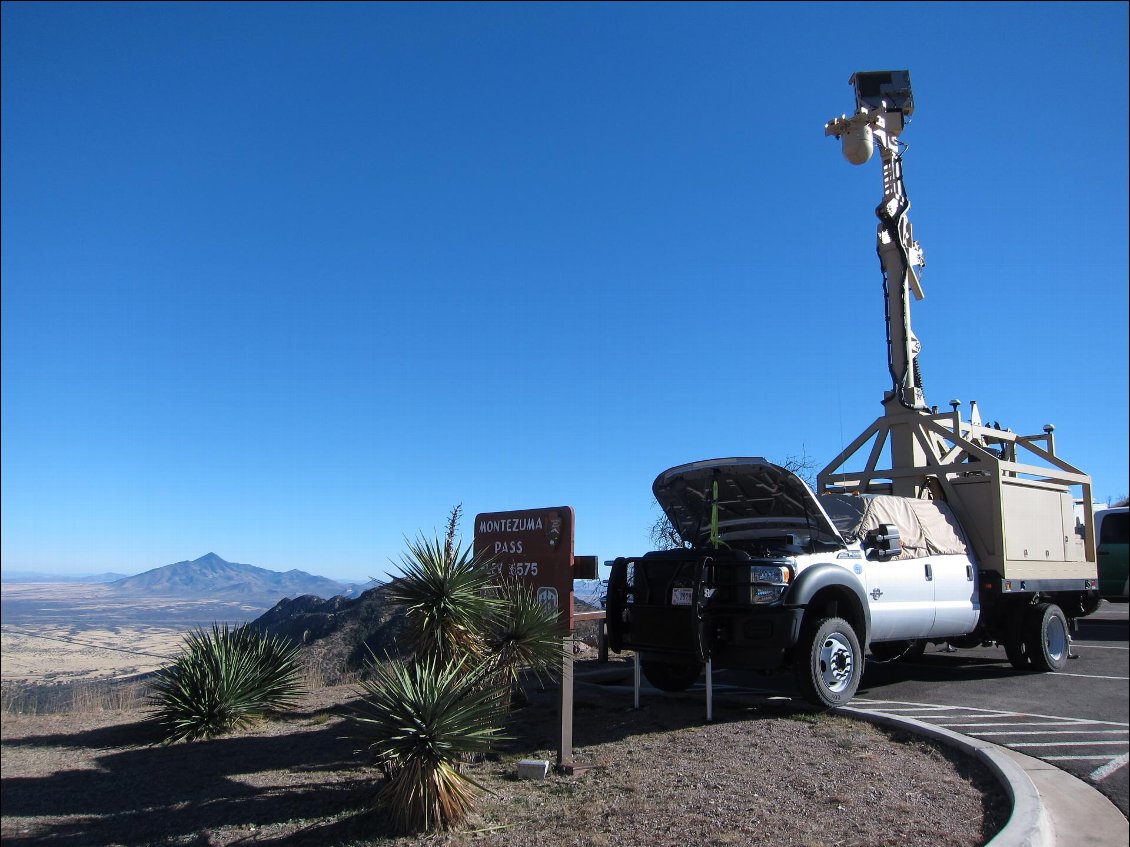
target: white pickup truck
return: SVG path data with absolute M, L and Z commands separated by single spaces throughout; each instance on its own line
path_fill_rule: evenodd
M 804 698 L 823 708 L 847 703 L 856 692 L 863 673 L 865 652 L 882 661 L 920 653 L 928 642 L 948 642 L 962 648 L 998 643 L 1016 668 L 1046 671 L 1060 670 L 1068 661 L 1070 620 L 1092 612 L 1099 602 L 1092 583 L 1060 584 L 1054 593 L 1031 591 L 980 572 L 972 548 L 952 511 L 943 502 L 886 495 L 826 494 L 818 498 L 796 474 L 760 458 L 728 458 L 686 464 L 661 473 L 652 487 L 656 498 L 686 546 L 614 561 L 607 596 L 609 646 L 616 652 L 637 650 L 646 679 L 661 690 L 684 690 L 697 679 L 708 659 L 713 667 L 768 671 L 791 668 Z

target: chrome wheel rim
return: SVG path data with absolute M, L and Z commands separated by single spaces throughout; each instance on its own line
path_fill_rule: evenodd
M 1060 660 L 1066 655 L 1068 644 L 1068 635 L 1062 619 L 1057 616 L 1050 616 L 1046 630 L 1045 642 L 1048 655 L 1054 660 Z
M 854 671 L 854 655 L 851 646 L 841 634 L 833 633 L 822 641 L 818 657 L 818 670 L 823 683 L 830 692 L 837 693 L 844 691 L 850 684 Z

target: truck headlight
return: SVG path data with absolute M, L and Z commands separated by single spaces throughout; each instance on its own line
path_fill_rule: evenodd
M 755 583 L 767 583 L 773 585 L 782 585 L 786 584 L 790 581 L 791 573 L 790 569 L 786 567 L 774 566 L 754 566 L 751 570 L 751 581 Z
M 791 568 L 780 566 L 757 565 L 752 567 L 750 571 L 751 583 L 751 601 L 755 604 L 772 604 L 780 602 L 791 578 Z

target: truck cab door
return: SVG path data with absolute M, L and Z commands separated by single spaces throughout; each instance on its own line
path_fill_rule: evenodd
M 927 637 L 933 628 L 935 616 L 934 585 L 935 575 L 928 559 L 917 558 L 911 559 L 880 558 L 874 551 L 868 551 L 868 561 L 865 567 L 865 579 L 871 615 L 871 640 L 878 641 L 919 639 Z
M 972 632 L 977 626 L 980 613 L 977 570 L 971 557 L 960 555 L 937 555 L 931 557 L 933 571 L 935 616 L 934 623 L 929 634 L 933 639 L 962 635 Z

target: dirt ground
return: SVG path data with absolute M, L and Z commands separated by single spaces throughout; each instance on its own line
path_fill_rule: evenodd
M 30 716 L 3 715 L 0 772 L 3 799 L 0 835 L 5 845 L 360 845 L 496 845 L 510 847 L 757 845 L 764 847 L 901 847 L 985 844 L 1006 822 L 1010 808 L 1004 792 L 983 767 L 949 750 L 912 737 L 889 734 L 873 726 L 776 703 L 717 698 L 714 723 L 705 724 L 700 696 L 652 696 L 634 711 L 630 688 L 584 681 L 591 671 L 607 677 L 606 667 L 580 661 L 575 699 L 575 761 L 588 769 L 571 776 L 551 774 L 544 780 L 518 780 L 516 763 L 523 758 L 555 760 L 558 735 L 555 691 L 532 692 L 530 705 L 515 711 L 509 730 L 513 738 L 467 772 L 485 788 L 465 829 L 437 835 L 393 838 L 385 834 L 381 815 L 369 807 L 381 777 L 360 752 L 366 742 L 350 718 L 359 690 L 347 685 L 310 693 L 296 712 L 218 740 L 160 747 L 142 709 Z

